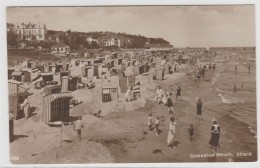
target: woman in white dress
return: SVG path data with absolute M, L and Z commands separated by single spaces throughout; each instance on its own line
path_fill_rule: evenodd
M 171 117 L 170 119 L 169 130 L 167 140 L 168 147 L 171 149 L 173 148 L 177 148 L 172 144 L 174 143 L 174 139 L 176 131 L 176 126 L 175 117 Z

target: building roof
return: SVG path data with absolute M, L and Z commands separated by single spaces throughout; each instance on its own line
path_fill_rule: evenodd
M 51 95 L 51 102 L 59 98 L 73 98 L 73 96 L 71 92 L 65 92 L 61 93 L 56 93 Z
M 8 80 L 8 83 L 18 84 L 19 85 L 23 83 L 15 80 Z
M 7 23 L 7 28 L 9 28 L 10 29 L 14 27 L 15 26 L 11 23 Z
M 42 71 L 41 76 L 52 76 L 54 74 L 51 72 L 43 72 Z
M 57 43 L 53 45 L 52 44 L 52 48 L 66 47 L 70 47 L 69 46 L 63 43 Z
M 61 88 L 61 85 L 53 85 L 51 86 L 45 86 L 43 91 L 42 94 L 41 92 L 42 96 L 47 96 L 51 94 L 52 94 L 53 90 L 60 88 Z
M 22 74 L 22 72 L 20 71 L 15 71 L 10 75 L 15 76 L 21 76 Z

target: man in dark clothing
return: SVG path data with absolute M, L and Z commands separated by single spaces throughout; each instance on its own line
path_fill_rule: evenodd
M 176 98 L 177 101 L 178 97 L 181 97 L 181 89 L 180 84 L 177 89 Z

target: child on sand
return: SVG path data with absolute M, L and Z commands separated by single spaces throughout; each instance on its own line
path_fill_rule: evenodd
M 172 99 L 171 98 L 172 94 L 168 94 L 167 97 L 167 104 L 166 104 L 168 108 L 168 113 L 170 114 L 174 114 L 175 116 L 173 105 Z
M 79 119 L 74 122 L 73 130 L 76 131 L 79 142 L 81 139 L 81 129 L 84 127 L 82 121 L 81 122 L 82 118 L 81 116 L 77 118 Z
M 167 101 L 168 95 L 167 94 L 169 93 L 165 93 L 163 96 L 163 97 L 162 101 L 165 106 L 167 106 Z
M 148 121 L 148 125 L 149 131 L 152 131 L 152 113 L 150 113 L 149 116 Z
M 94 116 L 99 117 L 97 118 L 101 117 L 101 109 L 98 110 L 98 111 L 94 113 Z
M 190 124 L 189 131 L 190 141 L 193 141 L 195 139 L 193 137 L 194 133 L 194 129 L 193 124 Z
M 130 102 L 131 101 L 131 97 L 133 88 L 131 87 L 129 88 L 128 88 L 126 93 L 125 94 L 125 100 L 126 102 Z
M 158 90 L 157 88 L 156 92 L 157 95 L 156 100 L 159 105 L 162 100 L 164 93 L 163 89 L 159 86 L 158 85 Z

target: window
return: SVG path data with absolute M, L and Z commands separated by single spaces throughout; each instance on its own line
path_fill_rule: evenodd
M 63 51 L 63 48 L 60 48 L 60 51 Z
M 41 30 L 39 30 L 39 33 L 41 33 Z

